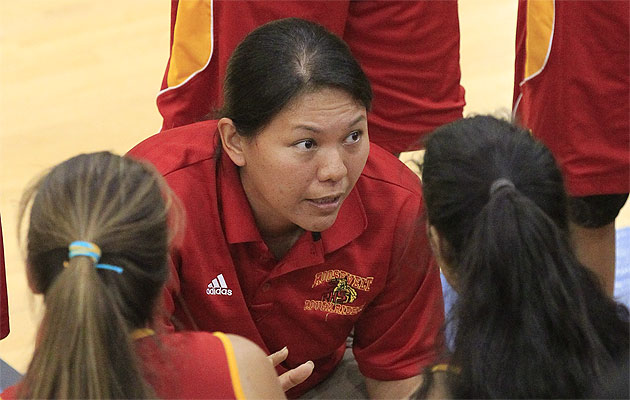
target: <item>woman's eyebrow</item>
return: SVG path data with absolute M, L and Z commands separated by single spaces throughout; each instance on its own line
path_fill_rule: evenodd
M 313 126 L 301 124 L 294 126 L 294 129 L 301 129 L 310 131 L 314 133 L 319 133 L 322 131 L 321 130 Z M 359 115 L 358 117 L 351 121 L 348 125 L 348 127 L 351 127 L 364 120 L 367 118 L 363 115 Z

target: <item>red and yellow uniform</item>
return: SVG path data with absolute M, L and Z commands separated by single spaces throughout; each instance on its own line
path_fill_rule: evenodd
M 150 330 L 134 331 L 136 353 L 146 381 L 152 386 L 158 398 L 172 399 L 245 399 L 232 347 L 230 340 L 222 333 L 191 332 L 162 335 L 155 337 Z M 6 389 L 0 396 L 4 400 L 17 399 L 18 384 Z
M 1 219 L 0 221 L 0 339 L 6 337 L 9 333 L 9 314 L 7 292 L 6 281 L 6 277 L 4 256 Z
M 217 1 L 207 0 L 181 1 L 173 0 L 171 16 L 171 53 L 157 102 L 160 112 L 164 118 L 163 130 L 200 121 L 208 114 L 222 105 L 222 85 L 229 56 L 240 41 L 253 29 L 272 20 L 288 17 L 299 17 L 320 23 L 346 41 L 370 80 L 374 93 L 373 109 L 369 119 L 370 139 L 392 153 L 421 148 L 418 139 L 438 126 L 461 117 L 464 104 L 464 91 L 460 84 L 459 47 L 459 25 L 456 1 Z
M 191 399 L 195 398 L 214 399 L 245 399 L 243 392 L 231 342 L 224 334 L 216 332 L 212 334 L 205 332 L 182 332 L 163 335 L 156 337 L 151 336 L 137 337 L 136 344 L 136 352 L 143 367 L 145 379 L 153 388 L 159 398 L 168 399 Z
M 392 155 L 376 145 L 371 145 L 368 161 L 356 185 L 342 205 L 335 223 L 321 234 L 305 232 L 281 260 L 276 260 L 262 239 L 240 181 L 238 170 L 227 155 L 215 156 L 216 121 L 206 121 L 159 133 L 130 150 L 130 155 L 150 161 L 157 167 L 182 202 L 187 213 L 186 233 L 181 245 L 172 252 L 172 276 L 165 298 L 166 308 L 184 328 L 234 333 L 248 338 L 270 353 L 287 346 L 290 354 L 283 368 L 293 368 L 308 360 L 314 360 L 315 369 L 311 377 L 287 394 L 298 396 L 328 376 L 344 355 L 346 337 L 354 327 L 354 354 L 361 372 L 368 377 L 380 380 L 397 380 L 417 375 L 423 366 L 433 362 L 443 319 L 443 305 L 438 268 L 433 261 L 425 232 L 421 188 L 417 176 Z
M 514 110 L 516 117 L 550 148 L 563 170 L 570 196 L 583 196 L 628 193 L 630 189 L 630 116 L 629 98 L 630 88 L 630 25 L 630 1 L 589 1 L 519 0 L 514 97 Z

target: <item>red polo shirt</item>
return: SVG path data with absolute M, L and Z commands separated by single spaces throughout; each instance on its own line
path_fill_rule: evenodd
M 398 380 L 418 374 L 424 365 L 431 362 L 436 354 L 435 346 L 443 320 L 443 306 L 438 268 L 433 262 L 424 229 L 421 188 L 418 178 L 395 157 L 376 145 L 372 145 L 366 166 L 355 187 L 343 204 L 333 226 L 319 235 L 306 231 L 282 260 L 276 260 L 261 238 L 241 184 L 237 168 L 225 154 L 215 158 L 215 140 L 216 121 L 207 121 L 162 132 L 144 141 L 129 152 L 133 156 L 149 160 L 155 165 L 181 200 L 188 215 L 184 241 L 172 253 L 173 274 L 165 301 L 167 310 L 186 328 L 239 334 L 248 338 L 272 353 L 288 345 L 289 356 L 283 367 L 293 368 L 308 360 L 314 360 L 315 370 L 307 381 L 290 392 L 289 396 L 297 396 L 325 378 L 343 357 L 346 338 L 354 326 L 355 332 L 353 351 L 361 371 L 367 377 L 382 380 Z

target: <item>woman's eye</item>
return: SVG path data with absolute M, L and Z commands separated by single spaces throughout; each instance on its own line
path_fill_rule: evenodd
M 295 144 L 296 147 L 301 150 L 309 150 L 315 147 L 315 141 L 311 139 L 307 139 L 299 142 Z
M 360 140 L 362 133 L 361 131 L 353 131 L 346 137 L 345 142 L 345 143 L 350 144 L 352 144 L 357 142 Z

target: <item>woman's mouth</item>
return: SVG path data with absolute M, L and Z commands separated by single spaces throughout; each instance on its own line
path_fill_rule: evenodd
M 341 203 L 342 196 L 343 195 L 339 194 L 337 195 L 322 197 L 314 199 L 309 199 L 308 202 L 315 207 L 321 210 L 325 211 L 329 211 L 337 209 Z

